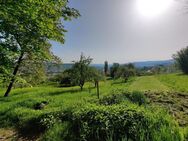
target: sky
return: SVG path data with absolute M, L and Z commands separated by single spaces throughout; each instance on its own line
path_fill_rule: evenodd
M 152 6 L 148 4 L 148 0 L 70 0 L 69 6 L 79 10 L 81 17 L 72 21 L 63 23 L 68 31 L 65 35 L 65 44 L 60 44 L 56 42 L 52 42 L 52 49 L 54 53 L 61 58 L 64 63 L 69 63 L 74 60 L 78 60 L 81 53 L 84 53 L 84 55 L 93 58 L 93 63 L 100 64 L 106 60 L 110 63 L 118 62 L 119 63 L 124 63 L 140 61 L 163 60 L 171 59 L 173 54 L 182 48 L 186 47 L 188 44 L 188 9 L 186 9 L 183 2 L 175 0 L 173 1 L 165 7 L 161 7 L 162 3 L 153 3 Z M 141 4 L 137 1 L 142 1 L 142 4 Z

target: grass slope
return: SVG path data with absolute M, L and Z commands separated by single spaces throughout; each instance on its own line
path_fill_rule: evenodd
M 30 88 L 14 89 L 11 93 L 10 97 L 4 98 L 3 96 L 4 90 L 0 90 L 0 128 L 11 127 L 15 126 L 15 123 L 23 123 L 28 120 L 33 118 L 44 114 L 62 110 L 62 109 L 66 109 L 86 104 L 88 100 L 92 100 L 97 98 L 96 93 L 96 89 L 93 88 L 93 84 L 87 83 L 83 92 L 80 91 L 79 87 L 61 88 L 50 86 L 45 86 Z M 128 83 L 125 83 L 121 80 L 114 80 L 116 81 L 111 80 L 100 82 L 100 89 L 101 97 L 111 93 L 115 93 L 116 90 L 123 89 L 131 91 L 146 91 L 163 92 L 169 91 L 188 92 L 188 76 L 176 74 L 167 74 L 169 75 L 146 76 L 139 77 L 131 79 Z M 33 105 L 37 104 L 42 102 L 46 102 L 48 103 L 43 110 L 38 110 L 34 109 Z M 180 106 L 182 106 L 185 101 L 179 101 L 179 99 L 176 99 L 176 95 L 172 95 L 170 98 L 174 102 L 183 104 L 176 106 L 182 110 Z M 180 114 L 185 115 L 184 119 L 188 120 L 188 116 L 184 112 Z M 158 102 L 162 96 L 158 95 L 154 95 L 154 98 L 159 98 Z M 172 105 L 164 103 L 162 104 L 168 107 Z
M 174 90 L 175 91 L 188 92 L 188 75 L 178 74 L 169 74 L 165 75 L 159 75 L 155 76 L 157 79 L 165 85 Z
M 170 90 L 170 88 L 164 84 L 159 81 L 155 76 L 143 76 L 141 77 L 137 77 L 135 81 L 128 87 L 128 90 L 133 91 L 149 91 L 147 90 L 156 91 L 166 91 Z

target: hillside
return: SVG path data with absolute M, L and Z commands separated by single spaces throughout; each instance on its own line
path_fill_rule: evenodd
M 1 97 L 0 98 L 1 105 L 0 110 L 0 127 L 4 129 L 0 129 L 0 133 L 5 134 L 0 138 L 5 138 L 13 133 L 17 135 L 21 133 L 21 136 L 15 136 L 18 138 L 26 139 L 31 137 L 35 140 L 42 137 L 39 131 L 33 132 L 33 126 L 39 126 L 38 129 L 48 126 L 50 130 L 45 135 L 46 140 L 52 140 L 53 137 L 58 135 L 60 131 L 66 130 L 61 128 L 65 126 L 52 128 L 51 126 L 57 122 L 55 116 L 58 112 L 69 113 L 74 109 L 80 108 L 88 104 L 93 104 L 97 102 L 96 90 L 93 88 L 91 83 L 86 83 L 88 84 L 84 87 L 84 91 L 80 91 L 79 87 L 62 88 L 51 86 L 43 86 L 32 88 L 28 88 L 16 89 L 12 91 L 11 96 L 7 98 Z M 168 75 L 146 76 L 133 78 L 126 83 L 121 80 L 111 80 L 105 81 L 100 83 L 100 99 L 103 101 L 102 99 L 107 100 L 105 96 L 112 97 L 113 100 L 121 98 L 122 96 L 118 98 L 119 94 L 123 93 L 126 91 L 142 91 L 145 95 L 148 100 L 148 107 L 150 103 L 154 104 L 156 110 L 157 105 L 164 108 L 168 110 L 171 116 L 178 122 L 181 127 L 183 132 L 186 134 L 188 125 L 188 117 L 186 113 L 188 112 L 188 94 L 187 96 L 188 90 L 187 84 L 188 82 L 188 77 L 183 75 L 175 74 L 170 74 Z M 124 103 L 129 107 L 131 103 L 127 105 L 125 100 L 122 104 Z M 134 103 L 130 108 L 135 106 L 138 108 Z M 0 90 L 1 96 L 4 91 Z M 40 123 L 38 123 L 38 119 L 40 119 Z M 8 130 L 6 135 L 6 129 Z M 23 129 L 26 132 L 22 132 Z M 165 114 L 163 117 L 167 116 Z M 37 123 L 34 121 L 37 120 Z M 186 85 L 179 85 L 184 84 Z

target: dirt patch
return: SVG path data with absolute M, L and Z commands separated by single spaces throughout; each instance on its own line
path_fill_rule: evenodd
M 26 135 L 24 136 L 20 134 L 14 129 L 6 129 L 2 128 L 1 130 L 0 128 L 0 141 L 35 141 L 39 140 L 39 137 L 37 136 L 31 136 L 33 137 Z
M 11 129 L 0 129 L 0 141 L 9 141 L 13 140 L 16 136 L 16 134 L 15 130 Z
M 150 102 L 158 105 L 163 107 L 164 108 L 168 109 L 169 113 L 177 120 L 180 126 L 185 127 L 183 126 L 188 126 L 188 95 L 187 93 L 171 92 L 156 92 L 146 91 L 145 94 L 147 98 L 148 98 Z

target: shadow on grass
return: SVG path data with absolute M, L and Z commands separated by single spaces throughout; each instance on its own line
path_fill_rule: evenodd
M 96 88 L 93 87 L 89 89 L 87 88 L 83 88 L 82 92 L 80 89 L 81 88 L 77 88 L 66 90 L 62 88 L 62 90 L 60 91 L 52 92 L 48 92 L 46 95 L 52 96 L 57 95 L 65 94 L 66 93 L 73 94 L 77 93 L 88 92 L 88 94 L 90 90 L 91 92 L 91 90 Z
M 112 82 L 112 85 L 125 84 L 127 82 L 123 81 L 119 81 L 115 82 Z
M 18 140 L 22 140 L 35 141 L 45 132 L 45 128 L 41 126 L 40 126 L 39 122 L 37 118 L 34 118 L 30 120 L 25 123 L 21 128 L 17 127 L 16 130 L 17 128 L 17 137 L 16 137 Z
M 186 76 L 187 75 L 188 77 L 188 74 L 183 73 L 179 73 L 175 75 L 178 76 Z

